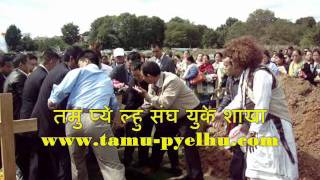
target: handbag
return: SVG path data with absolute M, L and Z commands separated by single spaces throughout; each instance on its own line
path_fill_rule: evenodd
M 193 85 L 195 85 L 206 80 L 206 79 L 205 75 L 201 72 L 199 71 L 197 75 L 194 79 L 190 80 L 190 84 Z

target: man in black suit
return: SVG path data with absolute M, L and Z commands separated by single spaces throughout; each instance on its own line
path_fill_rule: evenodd
M 130 64 L 130 70 L 133 77 L 129 83 L 129 87 L 126 92 L 127 98 L 125 109 L 130 110 L 140 109 L 140 107 L 144 102 L 144 98 L 139 92 L 134 89 L 135 86 L 139 86 L 148 91 L 148 85 L 143 79 L 141 72 L 141 68 L 142 64 L 140 58 L 140 54 L 137 52 L 133 52 L 128 55 L 128 60 Z M 132 120 L 126 123 L 125 128 L 126 133 L 126 137 L 146 137 L 151 136 L 151 133 L 153 124 L 151 120 L 146 118 L 148 117 L 143 117 L 142 125 L 142 129 L 138 132 L 132 130 L 132 128 L 136 128 L 134 123 Z M 143 166 L 147 164 L 148 158 L 148 153 L 149 147 L 139 147 L 139 160 L 138 165 Z M 131 147 L 127 146 L 124 152 L 124 165 L 127 167 L 131 165 L 133 158 L 133 154 L 135 147 Z
M 19 54 L 14 58 L 13 63 L 14 69 L 7 78 L 5 82 L 4 89 L 4 93 L 12 93 L 13 101 L 13 119 L 15 120 L 20 119 L 20 111 L 22 103 L 22 94 L 24 86 L 24 84 L 28 76 L 28 74 L 31 69 L 28 68 L 27 60 L 27 56 L 22 54 Z M 26 176 L 28 169 L 28 164 L 25 163 L 28 162 L 26 154 L 26 148 L 28 148 L 28 142 L 27 144 L 25 138 L 26 137 L 21 134 L 16 134 L 15 137 L 15 142 L 16 152 L 15 150 L 16 158 L 16 163 L 18 168 L 16 173 L 17 173 L 18 178 L 26 177 Z
M 47 75 L 49 71 L 53 69 L 59 62 L 60 57 L 57 53 L 50 49 L 44 51 L 42 58 L 43 60 L 43 64 L 40 64 L 30 75 L 26 81 L 24 87 L 22 101 L 22 105 L 20 113 L 20 118 L 21 118 L 25 119 L 30 118 L 32 111 L 36 103 L 41 86 L 43 81 Z
M 160 43 L 156 43 L 152 45 L 151 48 L 154 56 L 151 59 L 150 57 L 150 61 L 154 61 L 155 62 L 159 65 L 162 72 L 170 72 L 175 74 L 176 72 L 176 66 L 173 60 L 168 56 L 164 53 L 162 51 L 162 47 Z
M 82 53 L 82 49 L 76 46 L 74 46 L 67 49 L 62 59 L 63 62 L 59 64 L 49 72 L 47 76 L 44 80 L 40 89 L 39 95 L 31 116 L 33 118 L 38 118 L 38 137 L 65 137 L 65 129 L 64 124 L 60 123 L 58 126 L 53 120 L 55 115 L 52 111 L 48 109 L 47 103 L 53 86 L 53 84 L 59 84 L 70 70 L 78 67 L 78 61 Z M 40 158 L 39 166 L 39 170 L 41 174 L 42 179 L 50 180 L 71 179 L 71 168 L 70 159 L 67 147 L 56 146 L 52 147 L 42 147 L 42 154 Z M 67 97 L 62 104 L 61 102 L 59 109 L 66 109 Z
M 23 91 L 22 100 L 22 106 L 20 112 L 20 119 L 26 119 L 30 118 L 33 108 L 37 100 L 40 89 L 43 81 L 47 75 L 49 71 L 55 67 L 59 62 L 59 55 L 52 50 L 48 49 L 49 50 L 44 51 L 42 58 L 43 60 L 43 64 L 40 64 L 28 77 L 25 83 Z M 38 155 L 40 146 L 41 146 L 40 142 L 42 142 L 38 138 L 35 133 L 24 133 L 20 135 L 24 136 L 24 142 L 27 146 L 25 149 L 24 153 L 26 168 L 26 172 L 23 173 L 24 179 L 28 179 L 33 180 L 39 179 L 38 174 L 38 168 L 39 160 Z M 35 67 L 29 66 L 33 69 Z
M 7 55 L 9 54 L 3 54 L 5 55 L 0 55 L 0 93 L 3 93 L 3 87 L 6 79 L 8 75 L 12 72 L 13 68 L 12 64 L 13 56 Z

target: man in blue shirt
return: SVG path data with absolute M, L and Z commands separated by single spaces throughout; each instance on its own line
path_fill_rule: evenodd
M 102 175 L 104 179 L 113 179 L 120 180 L 125 179 L 124 174 L 124 168 L 119 159 L 116 147 L 93 146 L 93 142 L 99 142 L 100 137 L 104 135 L 108 138 L 113 136 L 111 125 L 102 120 L 95 121 L 91 120 L 90 116 L 89 109 L 102 109 L 106 106 L 110 107 L 113 111 L 117 111 L 119 108 L 114 94 L 112 81 L 105 72 L 100 69 L 100 60 L 97 54 L 91 50 L 87 50 L 83 54 L 78 63 L 83 67 L 70 71 L 59 85 L 54 85 L 49 99 L 48 100 L 48 108 L 55 108 L 65 97 L 69 95 L 67 106 L 67 109 L 83 109 L 81 116 L 82 129 L 76 130 L 73 128 L 78 121 L 67 122 L 66 127 L 66 136 L 71 137 L 92 137 L 91 146 L 97 159 Z M 69 151 L 71 159 L 72 173 L 72 179 L 88 179 L 88 174 L 86 164 L 86 156 L 88 149 L 87 147 L 81 147 L 74 143 L 69 147 Z M 67 118 L 70 114 L 68 112 Z

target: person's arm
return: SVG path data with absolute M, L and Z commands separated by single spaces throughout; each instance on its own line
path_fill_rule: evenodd
M 229 89 L 227 89 L 227 91 L 219 107 L 218 106 L 217 111 L 219 111 L 219 112 L 223 110 L 232 100 L 231 94 L 232 93 L 228 92 Z M 229 78 L 228 78 L 226 87 L 232 86 L 231 85 L 231 81 L 233 81 Z
M 197 67 L 193 66 L 192 66 L 188 72 L 184 77 L 185 80 L 190 80 L 196 77 L 198 73 L 198 71 Z
M 261 70 L 260 70 L 255 73 L 254 77 L 253 86 L 253 100 L 255 104 L 255 105 L 254 109 L 259 110 L 269 110 L 270 103 L 272 95 L 272 86 L 273 80 L 272 75 L 265 71 Z M 259 122 L 257 123 L 251 123 L 250 127 L 249 132 L 253 132 L 258 133 L 260 130 L 262 125 L 261 120 L 262 117 L 259 117 Z M 265 117 L 266 119 L 267 113 L 266 112 L 264 119 Z M 263 79 L 263 81 L 260 80 Z
M 153 107 L 160 109 L 169 109 L 170 107 L 176 99 L 180 91 L 180 88 L 183 86 L 182 81 L 174 80 L 173 80 L 167 84 L 167 87 L 165 87 L 163 92 L 158 96 L 150 94 L 145 94 L 145 99 L 148 103 L 149 101 Z
M 244 76 L 246 71 L 243 71 L 245 72 L 241 74 L 243 75 L 241 75 L 239 84 L 237 94 L 234 98 L 228 105 L 228 106 L 225 107 L 224 110 L 228 110 L 239 109 L 242 107 L 242 89 L 241 91 L 242 87 L 241 87 L 243 76 Z
M 60 103 L 64 98 L 68 96 L 68 95 L 72 90 L 74 86 L 81 71 L 79 70 L 81 69 L 76 69 L 67 73 L 63 80 L 62 81 L 59 85 L 54 84 L 52 89 L 51 94 L 48 100 L 49 103 L 49 101 L 55 105 L 60 104 Z

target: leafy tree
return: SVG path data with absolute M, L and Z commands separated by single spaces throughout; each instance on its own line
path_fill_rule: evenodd
M 227 40 L 225 41 L 228 41 L 234 38 L 236 38 L 244 35 L 248 35 L 248 27 L 246 23 L 239 21 L 236 22 L 229 28 L 225 39 Z
M 61 37 L 57 36 L 50 38 L 45 37 L 41 37 L 35 38 L 35 42 L 37 47 L 38 47 L 38 51 L 43 51 L 49 48 L 53 48 L 59 51 L 59 50 L 61 51 L 65 50 L 68 46 L 69 45 L 65 43 Z
M 167 23 L 167 25 L 165 33 L 165 45 L 169 46 L 170 47 L 197 47 L 201 46 L 202 34 L 200 34 L 199 29 L 196 25 L 190 23 L 189 21 L 181 19 L 176 17 L 171 20 Z
M 230 27 L 234 24 L 239 21 L 237 18 L 235 18 L 229 17 L 226 21 L 226 26 L 229 27 Z
M 78 26 L 73 24 L 74 23 L 69 23 L 67 24 L 66 24 L 61 28 L 62 36 L 64 42 L 70 45 L 72 45 L 77 42 L 78 42 L 80 38 L 79 33 L 79 28 Z
M 207 30 L 206 30 L 202 37 L 202 43 L 203 47 L 208 48 L 212 48 L 217 47 L 218 37 L 219 39 L 219 34 L 215 31 L 213 29 L 209 29 Z
M 303 25 L 309 28 L 313 28 L 316 24 L 316 22 L 314 18 L 315 17 L 310 17 L 311 16 L 307 17 L 303 17 L 296 20 L 296 24 Z
M 21 46 L 21 37 L 22 37 L 20 29 L 18 28 L 14 25 L 10 25 L 7 30 L 5 36 L 5 40 L 8 46 L 9 50 L 16 51 L 17 51 L 17 48 L 20 44 Z
M 37 48 L 37 46 L 33 39 L 30 36 L 30 34 L 25 34 L 22 39 L 21 42 L 21 43 L 23 50 L 30 51 L 35 51 Z
M 257 37 L 261 37 L 264 33 L 265 35 L 265 27 L 266 27 L 276 21 L 276 20 L 275 16 L 273 12 L 269 10 L 257 9 L 259 10 L 257 10 L 250 14 L 247 20 L 248 27 L 250 31 L 251 35 L 253 35 Z

